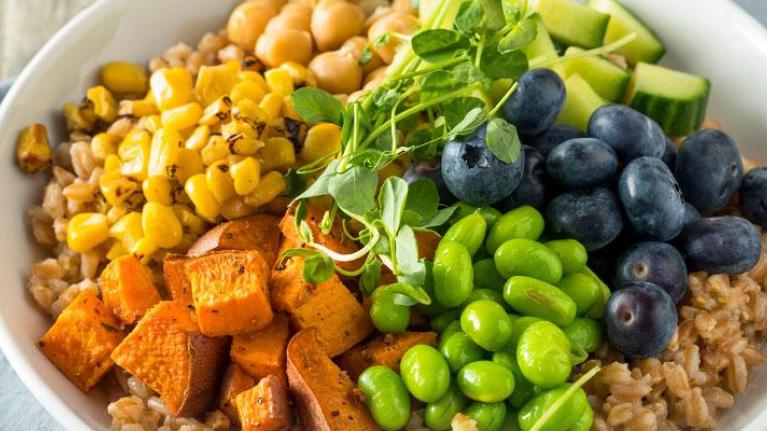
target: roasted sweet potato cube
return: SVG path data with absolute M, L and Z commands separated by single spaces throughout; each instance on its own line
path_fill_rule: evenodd
M 323 351 L 317 339 L 315 329 L 306 329 L 295 335 L 289 343 L 287 353 L 287 371 L 289 386 L 304 426 L 311 430 L 356 431 L 380 429 L 372 418 L 366 406 L 356 395 L 356 385 Z
M 151 307 L 162 300 L 152 280 L 152 276 L 149 269 L 134 255 L 127 255 L 118 258 L 109 263 L 102 273 L 100 279 L 101 292 L 104 303 L 125 324 L 132 325 Z
M 203 235 L 188 250 L 188 256 L 198 256 L 211 251 L 234 250 L 244 251 L 249 250 L 261 250 L 270 265 L 275 261 L 280 244 L 280 230 L 278 226 L 279 218 L 268 214 L 258 214 L 241 219 L 234 220 L 220 224 Z
M 273 318 L 269 294 L 270 266 L 264 258 L 261 251 L 231 251 L 213 252 L 191 259 L 185 266 L 192 290 L 194 306 L 202 333 L 209 336 L 220 336 L 254 332 L 269 325 Z
M 193 305 L 193 300 L 191 286 L 186 272 L 185 265 L 189 259 L 185 256 L 171 253 L 167 255 L 163 258 L 163 272 L 166 288 L 172 299 L 188 305 Z
M 111 312 L 96 296 L 95 292 L 87 290 L 80 293 L 62 312 L 39 342 L 40 347 L 45 355 L 80 389 L 87 392 L 113 367 L 113 362 L 110 355 L 127 334 L 122 328 L 120 323 Z
M 292 415 L 288 401 L 288 392 L 284 379 L 270 375 L 261 379 L 257 386 L 240 393 L 236 398 L 236 404 L 243 431 L 286 431 L 292 426 Z
M 230 363 L 222 379 L 221 389 L 219 393 L 218 406 L 219 410 L 223 411 L 232 421 L 238 424 L 240 423 L 239 416 L 235 402 L 236 396 L 242 392 L 255 386 L 257 382 L 255 378 L 246 373 L 240 366 L 234 363 Z
M 290 336 L 289 322 L 287 316 L 277 313 L 270 325 L 258 331 L 252 333 L 235 335 L 232 340 L 231 355 L 232 360 L 257 379 L 272 375 L 285 378 L 285 352 Z
M 338 362 L 341 368 L 347 372 L 355 381 L 364 370 L 373 365 L 384 365 L 399 373 L 399 363 L 403 355 L 409 348 L 419 344 L 427 344 L 436 347 L 437 332 L 405 332 L 400 334 L 386 334 L 374 338 L 349 350 L 339 357 Z
M 430 261 L 434 259 L 434 255 L 438 244 L 441 238 L 437 233 L 431 231 L 415 230 L 415 236 L 417 244 L 419 257 Z
M 162 301 L 147 312 L 134 329 L 112 353 L 114 362 L 147 385 L 161 396 L 171 414 L 175 416 L 191 417 L 199 415 L 208 409 L 216 394 L 216 387 L 230 342 L 224 337 L 209 337 L 202 334 L 190 309 L 184 304 L 174 301 Z

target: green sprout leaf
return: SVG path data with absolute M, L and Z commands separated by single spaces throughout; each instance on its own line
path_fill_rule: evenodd
M 425 229 L 434 228 L 441 226 L 448 222 L 451 218 L 457 209 L 456 205 L 441 209 L 437 214 L 432 217 L 428 219 L 422 221 L 417 227 Z
M 461 87 L 461 83 L 456 80 L 453 73 L 443 70 L 438 70 L 428 74 L 423 77 L 420 88 L 420 98 L 421 102 L 425 102 Z
M 383 286 L 382 286 L 374 291 L 371 299 L 374 301 L 382 295 L 395 294 L 395 301 L 398 305 L 409 306 L 417 304 L 430 305 L 431 303 L 431 298 L 426 291 L 419 287 L 404 283 L 395 283 Z
M 372 259 L 366 264 L 362 274 L 361 273 L 359 286 L 363 293 L 369 296 L 377 288 L 381 278 L 381 263 L 376 259 Z
M 467 49 L 469 45 L 469 41 L 459 33 L 455 31 L 446 29 L 434 29 L 422 31 L 414 36 L 411 41 L 412 48 L 416 55 L 422 59 L 429 62 L 438 62 L 447 60 L 456 55 L 456 52 Z
M 405 205 L 408 195 L 408 183 L 400 177 L 389 177 L 383 182 L 379 195 L 379 206 L 381 210 L 381 219 L 385 228 L 389 234 L 393 235 L 399 230 Z
M 430 218 L 437 214 L 439 203 L 439 194 L 436 185 L 431 179 L 422 177 L 410 184 L 405 207 L 405 216 L 403 216 L 407 224 L 416 225 L 423 220 Z
M 334 274 L 335 270 L 334 264 L 331 258 L 323 253 L 318 251 L 304 260 L 303 277 L 307 282 L 314 284 L 320 284 L 328 280 Z
M 338 164 L 338 160 L 333 160 L 328 165 L 323 172 L 305 191 L 295 198 L 295 201 L 329 194 L 329 185 L 331 179 L 338 175 L 336 171 Z
M 478 0 L 469 0 L 462 3 L 455 19 L 454 27 L 460 32 L 465 35 L 470 36 L 479 31 L 484 23 L 484 12 L 482 6 Z
M 355 166 L 344 172 L 331 177 L 328 182 L 327 187 L 329 193 L 334 199 L 339 207 L 348 214 L 352 215 L 363 216 L 375 207 L 375 194 L 377 186 L 377 174 L 369 169 L 359 166 Z
M 501 118 L 494 118 L 488 122 L 486 136 L 487 145 L 491 152 L 500 160 L 509 164 L 516 162 L 520 156 L 522 146 L 515 126 L 507 122 Z
M 484 74 L 493 79 L 512 78 L 517 78 L 528 69 L 528 61 L 526 55 L 519 50 L 501 53 L 497 47 L 489 46 L 483 51 L 480 63 L 480 68 Z
M 486 20 L 488 30 L 498 30 L 502 28 L 506 25 L 506 21 L 502 5 L 503 0 L 479 0 L 483 8 Z
M 498 42 L 498 48 L 499 52 L 504 53 L 524 48 L 532 42 L 537 37 L 537 23 L 535 20 L 528 17 L 520 22 Z
M 484 120 L 484 113 L 486 106 L 484 101 L 475 97 L 458 97 L 442 105 L 442 112 L 450 132 L 448 133 L 452 136 L 467 134 L 474 130 Z
M 329 93 L 323 90 L 312 87 L 304 87 L 294 91 L 291 95 L 296 112 L 300 115 L 303 120 L 309 123 L 329 122 L 340 125 L 341 124 L 343 107 L 340 101 L 339 101 Z

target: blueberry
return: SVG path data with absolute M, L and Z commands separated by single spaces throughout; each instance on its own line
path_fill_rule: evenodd
M 566 125 L 555 125 L 539 135 L 529 138 L 527 141 L 529 145 L 535 148 L 545 156 L 555 147 L 560 144 L 571 139 L 586 137 L 587 135 L 582 131 L 574 126 Z
M 717 130 L 709 129 L 694 133 L 686 138 L 677 156 L 675 171 L 676 177 L 682 189 L 685 199 L 691 203 L 703 214 L 710 214 L 726 206 L 741 186 L 743 168 L 739 152 L 731 138 L 723 132 Z
M 673 172 L 674 169 L 678 150 L 676 146 L 670 138 L 666 137 L 665 140 L 665 148 L 664 153 L 661 159 Z
M 741 209 L 746 218 L 752 222 L 758 224 L 764 228 L 767 228 L 767 168 L 762 167 L 752 169 L 744 176 L 740 190 Z
M 636 233 L 643 238 L 665 241 L 676 237 L 683 227 L 685 211 L 680 189 L 670 170 L 660 159 L 648 157 L 640 157 L 629 163 L 622 172 L 619 185 L 619 195 L 629 222 Z
M 519 156 L 514 163 L 508 164 L 498 159 L 488 148 L 485 136 L 486 126 L 482 126 L 471 135 L 452 139 L 447 142 L 443 150 L 441 162 L 441 168 L 442 176 L 449 191 L 457 198 L 467 203 L 478 206 L 490 205 L 507 197 L 514 191 L 521 181 L 524 168 L 524 153 L 520 151 Z
M 543 156 L 539 151 L 532 147 L 525 145 L 523 148 L 525 160 L 525 165 L 522 180 L 518 187 L 513 191 L 511 195 L 500 202 L 498 206 L 504 211 L 509 211 L 523 205 L 529 205 L 541 211 L 545 210 L 546 198 L 546 177 L 545 160 Z
M 673 246 L 660 242 L 643 242 L 630 247 L 619 261 L 616 270 L 616 286 L 621 286 L 629 282 L 638 281 L 650 282 L 660 287 L 668 293 L 677 304 L 687 291 L 687 278 L 688 274 L 686 265 L 682 256 Z
M 569 238 L 578 240 L 590 251 L 602 248 L 618 237 L 623 228 L 623 220 L 618 200 L 608 189 L 600 187 L 595 189 L 577 191 L 563 194 L 553 199 L 549 204 L 546 210 L 546 224 L 554 238 Z
M 538 68 L 527 72 L 520 77 L 518 87 L 503 105 L 504 118 L 510 123 L 515 125 L 520 133 L 526 135 L 537 135 L 548 129 L 553 125 L 565 102 L 566 94 L 564 83 L 560 76 L 550 69 Z
M 678 317 L 676 307 L 671 296 L 658 286 L 648 282 L 634 281 L 626 284 L 612 294 L 607 304 L 605 315 L 605 321 L 608 339 L 613 346 L 624 354 L 632 358 L 638 358 L 656 356 L 664 350 L 672 338 L 676 329 Z
M 411 164 L 403 175 L 403 179 L 409 183 L 412 183 L 421 178 L 427 178 L 433 181 L 437 188 L 440 198 L 441 203 L 449 205 L 455 202 L 456 198 L 449 191 L 442 176 L 441 167 L 441 161 L 439 157 L 432 160 L 415 162 Z
M 761 251 L 760 235 L 752 224 L 743 218 L 732 216 L 702 218 L 691 223 L 684 228 L 678 239 L 679 250 L 685 258 L 689 269 L 693 271 L 704 271 L 710 273 L 717 273 L 738 274 L 750 270 L 758 261 Z
M 612 147 L 624 162 L 628 162 L 636 158 L 644 156 L 661 158 L 666 150 L 666 137 L 658 124 L 653 120 L 641 113 L 627 106 L 614 104 L 604 106 L 596 110 L 590 119 L 588 127 L 589 135 L 602 140 Z
M 612 148 L 602 141 L 594 138 L 577 138 L 565 142 L 555 147 L 549 154 L 546 161 L 548 176 L 559 186 L 568 190 L 582 189 L 599 185 L 606 182 L 614 176 L 618 167 L 618 159 Z

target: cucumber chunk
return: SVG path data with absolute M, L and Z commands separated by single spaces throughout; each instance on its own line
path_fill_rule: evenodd
M 542 20 L 539 14 L 534 14 L 529 18 L 536 21 L 536 38 L 527 46 L 523 50 L 529 60 L 537 59 L 539 61 L 553 59 L 558 57 L 558 52 L 552 41 L 550 36 L 544 25 Z
M 625 103 L 657 121 L 667 134 L 678 136 L 684 136 L 699 128 L 705 117 L 710 88 L 710 81 L 705 78 L 645 63 L 637 63 L 625 97 Z
M 591 86 L 593 90 L 603 98 L 609 101 L 614 102 L 622 101 L 631 77 L 631 73 L 608 60 L 600 57 L 585 57 L 567 61 L 557 65 L 554 69 L 565 79 L 575 74 L 579 75 Z M 569 47 L 564 56 L 582 53 L 582 49 L 575 47 Z
M 665 48 L 654 32 L 620 3 L 616 0 L 588 0 L 588 5 L 598 11 L 610 14 L 611 18 L 604 39 L 606 45 L 632 33 L 636 33 L 636 39 L 614 52 L 625 57 L 632 65 L 639 62 L 656 63 L 665 54 Z
M 587 131 L 589 119 L 595 110 L 608 103 L 598 95 L 581 76 L 575 74 L 568 77 L 565 83 L 567 95 L 565 104 L 557 120 L 558 124 L 565 124 L 575 126 L 583 131 Z
M 534 8 L 541 16 L 545 27 L 551 36 L 556 40 L 567 45 L 572 45 L 589 49 L 597 47 L 602 44 L 611 16 L 571 0 L 538 0 Z

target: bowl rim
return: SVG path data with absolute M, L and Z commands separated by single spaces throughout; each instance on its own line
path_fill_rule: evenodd
M 60 396 L 26 360 L 21 350 L 11 336 L 6 320 L 8 316 L 0 315 L 0 348 L 7 359 L 9 364 L 24 385 L 53 418 L 66 429 L 89 429 L 89 424 L 62 400 Z M 22 88 L 28 85 L 37 69 L 45 67 L 49 54 L 65 46 L 68 40 L 88 33 L 93 22 L 98 20 L 102 13 L 120 3 L 129 3 L 131 0 L 98 0 L 77 14 L 58 30 L 33 57 L 21 72 L 0 106 L 0 124 L 7 116 L 13 101 L 17 98 Z M 721 13 L 723 18 L 733 23 L 732 29 L 741 33 L 767 57 L 767 29 L 741 7 L 732 0 L 696 0 L 709 4 Z M 747 428 L 767 420 L 767 408 L 751 421 Z

